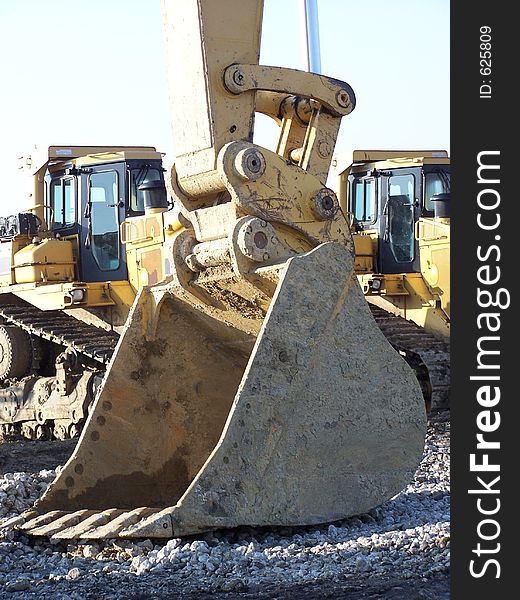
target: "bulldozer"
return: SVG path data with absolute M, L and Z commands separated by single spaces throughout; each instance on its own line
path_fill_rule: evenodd
M 444 409 L 449 405 L 450 354 L 449 349 L 450 323 L 450 158 L 445 150 L 393 150 L 357 150 L 353 152 L 352 163 L 338 175 L 337 188 L 340 205 L 349 216 L 355 248 L 355 272 L 376 320 L 388 339 L 413 367 L 420 382 L 428 408 Z
M 33 292 L 23 300 L 46 313 L 51 309 L 101 330 L 101 322 L 115 326 L 128 307 L 128 314 L 86 414 L 86 421 L 73 454 L 33 509 L 3 524 L 32 536 L 47 536 L 54 540 L 116 538 L 168 538 L 245 525 L 260 526 L 310 525 L 332 521 L 367 511 L 399 492 L 410 481 L 422 455 L 427 422 L 421 390 L 412 369 L 387 341 L 372 316 L 354 271 L 354 245 L 346 215 L 333 191 L 325 185 L 341 120 L 355 108 L 355 94 L 348 84 L 323 75 L 258 64 L 263 4 L 260 0 L 163 0 L 176 161 L 163 174 L 147 155 L 135 180 L 135 189 L 143 194 L 143 214 L 132 214 L 132 191 L 125 197 L 122 186 L 132 189 L 131 165 L 124 166 L 139 150 L 108 149 L 89 152 L 59 147 L 69 155 L 56 166 L 56 172 L 86 180 L 77 199 L 83 225 L 79 234 L 55 236 L 53 223 L 42 225 L 32 240 L 12 255 L 15 279 L 4 290 L 20 299 L 26 286 Z M 253 143 L 255 112 L 271 116 L 280 128 L 275 152 Z M 92 179 L 122 163 L 122 171 L 98 194 Z M 36 255 L 37 245 L 70 244 L 68 259 L 63 253 Z M 110 230 L 95 225 L 97 211 L 119 213 Z M 18 283 L 18 273 L 27 268 L 40 279 Z M 50 275 L 60 269 L 69 276 L 39 277 L 43 266 Z M 92 258 L 104 273 L 88 276 Z M 43 306 L 43 296 L 68 306 Z M 118 157 L 108 167 L 102 152 Z M 168 195 L 180 212 L 168 210 Z M 35 211 L 48 201 L 35 202 Z M 62 356 L 63 370 L 70 362 Z
M 161 255 L 164 239 L 181 226 L 168 205 L 162 157 L 153 147 L 116 147 L 50 146 L 42 163 L 26 165 L 33 179 L 32 204 L 29 210 L 0 219 L 0 426 L 3 435 L 18 433 L 29 439 L 72 438 L 78 436 L 139 288 L 157 282 L 165 276 L 165 256 Z M 131 232 L 129 241 L 125 239 L 125 220 L 146 214 L 141 233 Z M 169 212 L 165 217 L 159 217 L 161 212 Z

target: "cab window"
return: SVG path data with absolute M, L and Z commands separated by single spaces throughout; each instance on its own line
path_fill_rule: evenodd
M 119 202 L 118 185 L 118 175 L 116 171 L 106 171 L 92 174 L 89 179 L 89 196 L 90 218 L 89 222 L 91 250 L 95 260 L 101 271 L 107 271 L 118 270 L 120 263 L 119 232 L 118 207 Z
M 376 221 L 376 184 L 374 178 L 364 178 L 360 179 L 355 179 L 352 186 L 353 200 L 352 211 L 356 221 L 368 223 Z
M 136 213 L 144 213 L 144 198 L 143 193 L 138 188 L 141 183 L 146 180 L 162 180 L 161 170 L 149 167 L 145 165 L 145 166 L 137 168 L 132 168 L 130 171 L 130 211 Z
M 415 198 L 414 189 L 414 176 L 410 174 L 391 176 L 388 181 L 388 200 L 386 208 L 388 223 L 388 235 L 391 249 L 395 259 L 398 262 L 411 262 L 414 258 L 414 202 Z
M 72 177 L 56 179 L 51 181 L 50 188 L 49 211 L 50 211 L 49 220 L 52 229 L 58 229 L 73 225 L 77 222 L 76 209 L 75 182 Z
M 423 201 L 425 209 L 429 211 L 433 211 L 434 207 L 431 200 L 432 196 L 442 193 L 450 193 L 450 173 L 446 171 L 436 171 L 434 172 L 426 172 L 424 178 L 424 197 Z

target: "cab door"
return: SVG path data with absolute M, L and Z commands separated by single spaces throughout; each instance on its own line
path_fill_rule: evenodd
M 415 239 L 415 223 L 419 216 L 420 208 L 416 195 L 416 176 L 412 173 L 402 173 L 397 172 L 386 172 L 382 178 L 382 191 L 384 195 L 382 199 L 383 210 L 380 221 L 379 272 L 388 274 L 420 271 L 418 243 Z
M 120 240 L 120 225 L 125 217 L 125 198 L 126 194 L 125 171 L 123 164 L 97 165 L 82 174 L 82 204 L 81 239 L 81 273 L 83 281 L 91 282 L 96 281 L 125 280 L 127 276 L 126 254 Z

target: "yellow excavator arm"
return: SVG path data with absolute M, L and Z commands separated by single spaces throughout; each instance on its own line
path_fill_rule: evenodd
M 160 283 L 140 289 L 75 452 L 34 510 L 9 523 L 31 534 L 56 538 L 173 537 L 224 527 L 321 523 L 366 511 L 400 491 L 412 476 L 422 454 L 426 421 L 421 391 L 412 371 L 387 342 L 371 316 L 353 270 L 353 246 L 348 224 L 333 191 L 324 186 L 341 119 L 354 108 L 355 98 L 349 85 L 324 76 L 258 65 L 262 4 L 259 0 L 163 0 L 163 11 L 167 40 L 176 159 L 166 183 L 179 206 L 184 229 L 173 236 L 169 248 L 172 274 Z M 252 143 L 255 110 L 270 114 L 281 126 L 276 153 Z

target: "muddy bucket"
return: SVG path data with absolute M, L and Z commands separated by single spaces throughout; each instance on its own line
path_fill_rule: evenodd
M 352 270 L 352 257 L 344 247 L 331 241 L 306 254 L 289 259 L 278 271 L 278 284 L 265 318 L 259 310 L 241 316 L 239 303 L 215 301 L 210 306 L 179 287 L 143 290 L 138 296 L 100 392 L 75 451 L 22 528 L 35 535 L 52 535 L 57 538 L 170 537 L 244 525 L 309 525 L 336 520 L 365 512 L 399 492 L 410 481 L 422 455 L 426 423 L 422 393 L 411 369 L 391 347 L 375 323 Z M 234 306 L 236 327 L 229 323 L 230 306 Z

